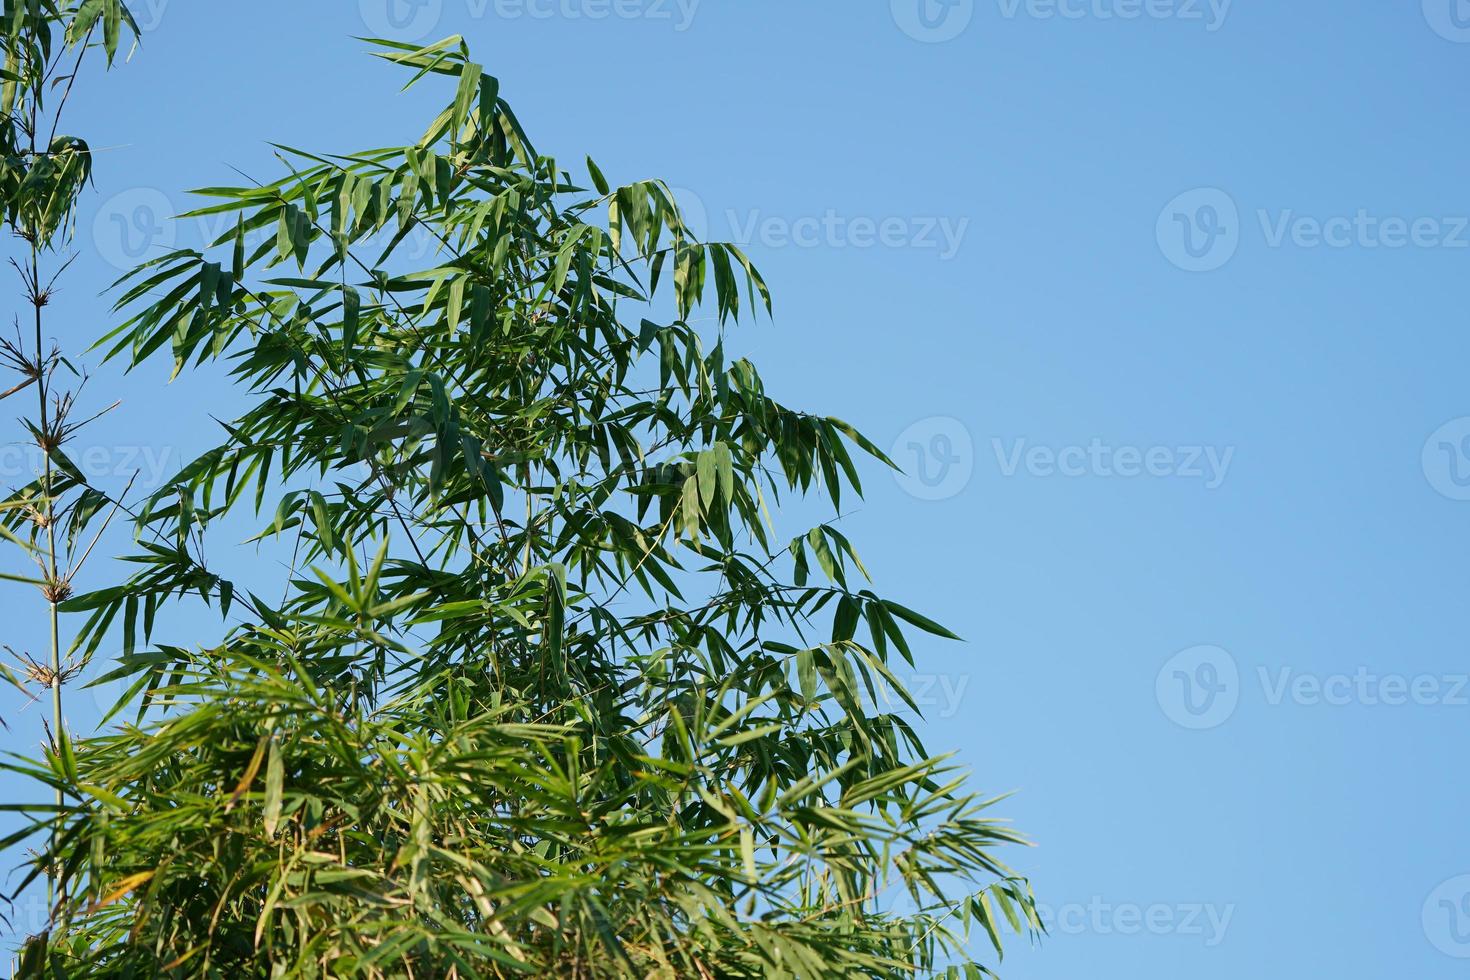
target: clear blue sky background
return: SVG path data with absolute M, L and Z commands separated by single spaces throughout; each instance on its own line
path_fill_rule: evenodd
M 777 317 L 742 336 L 780 398 L 855 421 L 912 470 L 906 482 L 871 468 L 869 499 L 845 524 L 887 593 L 921 606 L 968 637 L 966 645 L 926 646 L 915 683 L 928 691 L 930 748 L 956 750 L 986 791 L 1019 793 L 1003 807 L 1040 846 L 1012 856 L 1051 913 L 1054 934 L 1035 948 L 1017 938 L 1000 972 L 1008 978 L 1462 977 L 1470 950 L 1464 739 L 1470 719 L 1466 633 L 1470 475 L 1465 291 L 1470 264 L 1464 95 L 1470 62 L 1470 13 L 1441 0 L 1376 3 L 1173 0 L 997 0 L 830 2 L 620 0 L 425 0 L 390 22 L 377 0 L 259 0 L 245 4 L 139 1 L 150 30 L 134 62 L 83 86 L 69 125 L 101 151 L 56 332 L 72 350 L 110 325 L 95 295 L 132 251 L 200 241 L 198 224 L 149 235 L 148 209 L 184 210 L 186 188 L 275 175 L 266 140 L 339 151 L 411 140 L 444 92 L 395 95 L 402 74 L 365 57 L 353 34 L 466 35 L 544 149 L 574 164 L 590 151 L 614 182 L 659 175 L 678 187 L 715 238 L 745 238 L 776 293 Z M 227 415 L 240 401 L 206 374 L 160 390 L 157 371 L 121 383 L 126 406 L 87 433 L 100 467 L 157 474 L 214 440 L 207 414 Z M 40 648 L 25 622 L 35 598 L 12 589 L 0 599 L 12 640 Z M 13 748 L 30 748 L 39 712 L 0 694 Z M 91 705 L 73 697 L 73 724 L 85 726 Z M 103 367 L 91 398 L 118 386 Z M 6 799 L 29 791 L 3 778 Z

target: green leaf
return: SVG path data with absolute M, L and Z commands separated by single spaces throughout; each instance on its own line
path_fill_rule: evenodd
M 272 737 L 270 741 L 266 770 L 266 774 L 263 809 L 263 825 L 266 837 L 274 837 L 278 826 L 282 810 L 283 800 L 284 766 L 279 738 Z
M 463 66 L 454 106 L 453 129 L 456 134 L 466 125 L 471 107 L 480 93 L 480 82 L 483 70 L 479 64 L 468 63 Z
M 361 301 L 360 295 L 354 287 L 343 285 L 343 318 L 342 339 L 344 360 L 350 363 L 353 350 L 357 345 L 357 339 L 359 334 Z
M 589 155 L 586 159 L 587 167 L 593 183 L 599 194 L 606 195 L 610 192 L 610 185 L 592 158 Z
M 883 600 L 882 605 L 891 614 L 928 633 L 953 640 L 961 640 L 961 637 L 930 619 L 910 609 L 890 600 Z

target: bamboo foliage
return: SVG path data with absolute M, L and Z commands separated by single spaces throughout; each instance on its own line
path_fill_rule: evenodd
M 76 203 L 93 170 L 91 152 L 85 140 L 61 132 L 64 110 L 88 54 L 112 64 L 125 33 L 137 28 L 121 0 L 6 0 L 0 8 L 0 217 L 15 246 L 9 260 L 20 286 L 8 294 L 19 299 L 24 309 L 10 309 L 15 337 L 0 336 L 0 365 L 11 377 L 0 381 L 0 399 L 7 407 L 30 402 L 20 421 L 26 436 L 37 448 L 42 465 L 33 482 L 0 500 L 1 536 L 20 551 L 26 574 L 4 573 L 7 583 L 33 587 L 42 602 L 34 607 L 49 629 L 50 643 L 45 653 L 5 648 L 13 657 L 12 665 L 0 664 L 0 675 L 31 697 L 50 700 L 50 716 L 44 731 L 46 756 L 54 765 L 75 757 L 63 714 L 63 688 L 86 664 L 62 658 L 59 607 L 73 592 L 73 581 L 90 554 L 87 533 L 111 502 L 105 493 L 89 486 L 64 447 L 87 422 L 77 417 L 77 392 L 64 387 L 76 370 L 49 334 L 65 327 L 48 322 L 47 310 L 61 274 L 67 268 Z M 49 901 L 64 904 L 66 897 L 54 867 L 43 862 L 37 869 L 47 873 Z M 56 786 L 54 807 L 64 806 L 64 790 Z
M 118 284 L 122 321 L 98 346 L 127 365 L 227 363 L 250 405 L 137 512 L 136 575 L 63 604 L 86 617 L 74 650 L 85 657 L 115 634 L 126 652 L 113 676 L 128 683 L 115 726 L 64 755 L 13 765 L 68 796 L 60 812 L 34 808 L 31 835 L 55 839 L 41 863 L 59 868 L 68 886 L 51 945 L 32 944 L 19 975 L 301 977 L 978 977 L 1001 955 L 1001 930 L 1039 931 L 1031 890 L 998 853 L 1022 841 L 884 699 L 915 637 L 954 634 L 873 588 L 854 546 L 832 520 L 788 539 L 775 529 L 782 497 L 824 494 L 834 507 L 861 492 L 858 457 L 892 465 L 851 425 L 777 402 L 750 361 L 725 355 L 725 332 L 772 305 L 764 280 L 736 246 L 695 241 L 663 182 L 612 186 L 589 158 L 583 182 L 537 151 L 492 78 L 454 37 L 425 48 L 373 41 L 378 56 L 451 97 L 417 144 L 335 156 L 280 147 L 284 176 L 268 185 L 206 188 L 200 215 L 229 215 L 235 227 L 205 251 L 180 250 L 149 263 Z M 209 569 L 202 545 L 225 520 L 250 517 L 262 546 L 290 545 L 285 599 L 273 602 Z M 220 638 L 189 648 L 152 643 L 154 620 L 178 602 L 211 604 L 227 621 Z M 437 243 L 428 268 L 401 253 L 414 233 Z M 971 930 L 990 955 L 972 957 Z

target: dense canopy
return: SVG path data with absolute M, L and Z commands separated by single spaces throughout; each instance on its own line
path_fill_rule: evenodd
M 908 699 L 894 670 L 913 661 L 910 638 L 951 633 L 877 591 L 835 515 L 860 490 L 860 456 L 892 464 L 850 425 L 772 399 L 752 362 L 726 355 L 725 331 L 772 307 L 765 283 L 738 247 L 695 241 L 662 181 L 612 187 L 589 158 L 582 179 L 537 152 L 492 78 L 454 37 L 423 49 L 375 41 L 381 58 L 453 97 L 415 145 L 331 155 L 281 147 L 282 177 L 270 184 L 207 189 L 199 215 L 230 215 L 234 228 L 206 252 L 178 251 L 149 262 L 118 285 L 121 323 L 98 345 L 105 356 L 150 371 L 222 361 L 250 404 L 222 428 L 221 441 L 135 508 L 135 575 L 61 603 L 77 623 L 75 655 L 95 657 L 119 636 L 127 694 L 98 735 L 58 732 L 44 761 L 16 764 L 63 795 L 60 810 L 35 805 L 32 841 L 55 840 L 29 874 L 60 876 L 54 930 L 27 946 L 20 975 L 76 977 L 890 977 L 986 974 L 968 933 L 998 955 L 1001 929 L 1038 930 L 1030 890 L 997 853 L 1019 840 L 945 758 L 931 756 L 891 698 Z M 208 566 L 205 543 L 236 520 L 253 521 L 256 547 L 286 556 L 291 572 L 269 592 L 227 580 Z M 223 616 L 220 632 L 187 648 L 151 642 L 155 621 L 176 603 L 204 601 Z M 58 444 L 55 493 L 79 494 L 85 519 L 107 514 L 112 498 L 86 484 Z M 793 536 L 777 531 L 783 500 L 824 496 L 834 518 Z M 17 538 L 35 530 L 20 498 L 2 514 Z M 415 234 L 435 244 L 427 267 L 401 248 Z M 29 211 L 6 183 L 9 224 L 22 230 Z

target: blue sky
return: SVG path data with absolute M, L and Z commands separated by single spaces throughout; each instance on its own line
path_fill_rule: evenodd
M 1005 978 L 1462 977 L 1470 950 L 1470 856 L 1461 747 L 1470 713 L 1465 548 L 1470 539 L 1470 336 L 1464 329 L 1470 207 L 1462 176 L 1469 140 L 1460 110 L 1470 65 L 1470 5 L 1451 0 L 1350 4 L 1325 0 L 876 0 L 867 4 L 715 0 L 265 0 L 236 5 L 139 0 L 145 43 L 131 63 L 81 86 L 68 126 L 98 147 L 97 186 L 82 204 L 76 264 L 58 302 L 59 339 L 74 351 L 110 325 L 96 293 L 130 261 L 171 244 L 197 245 L 206 228 L 160 220 L 187 207 L 186 188 L 275 174 L 267 141 L 342 151 L 414 139 L 443 92 L 396 93 L 403 76 L 367 57 L 352 35 L 466 36 L 539 142 L 569 165 L 591 152 L 612 181 L 664 177 L 716 238 L 743 240 L 775 291 L 777 316 L 739 335 L 781 399 L 856 422 L 911 471 L 900 480 L 871 467 L 869 500 L 844 520 L 886 593 L 924 609 L 968 638 L 964 645 L 927 645 L 912 683 L 928 706 L 929 747 L 957 751 L 985 792 L 1017 792 L 1005 810 L 1039 847 L 1012 856 L 1047 908 L 1054 934 L 1036 947 L 1014 940 Z M 155 481 L 214 438 L 209 419 L 240 404 L 208 371 L 161 389 L 157 371 L 121 380 L 102 366 L 89 397 L 120 389 L 126 404 L 87 433 L 94 474 L 141 470 Z M 10 590 L 1 599 L 17 645 L 40 646 L 21 613 L 33 598 Z M 5 693 L 0 706 L 24 750 L 37 712 Z M 30 463 L 5 437 L 0 465 L 15 483 Z M 86 694 L 73 697 L 73 724 L 87 723 Z

